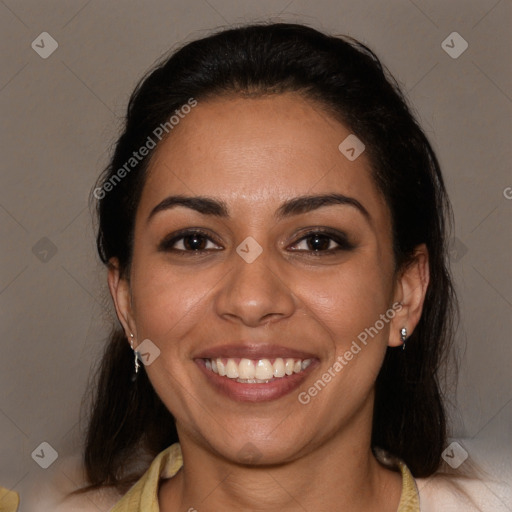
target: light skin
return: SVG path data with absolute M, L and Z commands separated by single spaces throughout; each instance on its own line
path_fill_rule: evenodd
M 295 93 L 256 98 L 224 97 L 199 103 L 156 149 L 136 214 L 132 263 L 128 273 L 121 275 L 114 258 L 108 278 L 117 313 L 129 339 L 132 332 L 136 343 L 149 338 L 162 352 L 145 370 L 160 398 L 175 417 L 185 464 L 174 478 L 165 480 L 158 491 L 161 511 L 183 511 L 193 507 L 200 511 L 285 511 L 307 510 L 396 511 L 401 493 L 401 475 L 380 465 L 370 450 L 374 383 L 388 346 L 400 346 L 400 328 L 406 327 L 410 335 L 419 321 L 428 282 L 428 252 L 420 245 L 411 264 L 404 271 L 396 271 L 392 249 L 390 213 L 381 192 L 376 188 L 365 152 L 352 163 L 337 148 L 351 132 L 321 107 Z M 300 388 L 276 400 L 257 403 L 236 401 L 211 387 L 193 359 L 206 348 L 245 340 L 294 348 L 314 354 L 318 363 Z M 374 324 L 397 301 L 403 307 L 355 357 L 305 406 L 296 397 L 315 383 L 348 350 L 358 334 Z M 281 206 L 295 197 L 340 194 L 360 204 L 328 204 L 306 212 L 277 216 Z M 182 205 L 151 211 L 168 196 L 207 197 L 223 203 L 227 211 L 225 216 L 202 213 Z M 162 249 L 162 239 L 186 228 L 199 228 L 206 233 L 200 240 L 204 252 L 194 252 L 191 238 L 177 240 Z M 250 235 L 264 250 L 252 264 L 241 258 L 235 248 Z M 313 239 L 318 230 L 329 230 L 349 242 L 341 245 L 333 238 Z M 257 455 L 254 464 L 244 465 L 239 461 L 249 448 Z

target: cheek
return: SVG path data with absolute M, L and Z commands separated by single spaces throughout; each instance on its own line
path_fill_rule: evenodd
M 360 259 L 327 273 L 306 276 L 302 275 L 296 289 L 306 313 L 315 318 L 334 338 L 337 344 L 342 348 L 379 320 L 381 314 L 385 314 L 391 306 L 392 290 L 391 281 L 385 278 L 384 270 L 376 263 L 369 261 L 364 265 Z
M 347 401 L 346 406 L 357 403 L 370 393 L 380 369 L 387 348 L 389 328 L 391 315 L 385 316 L 392 306 L 392 282 L 389 274 L 373 259 L 365 260 L 359 258 L 357 262 L 343 266 L 328 276 L 317 276 L 303 281 L 301 295 L 307 314 L 314 318 L 329 342 L 328 360 L 324 367 L 323 380 L 333 380 L 331 392 L 325 394 L 323 400 L 335 402 L 339 401 L 339 393 L 345 394 L 350 389 L 351 399 Z
M 211 289 L 215 279 L 210 286 L 209 276 L 199 272 L 189 275 L 183 271 L 170 270 L 170 266 L 159 264 L 139 265 L 134 257 L 132 268 L 133 309 L 137 328 L 137 335 L 140 340 L 149 339 L 157 346 L 160 352 L 159 357 L 145 369 L 153 387 L 168 409 L 180 417 L 190 416 L 189 393 L 182 390 L 193 388 L 191 377 L 194 373 L 194 364 L 188 356 L 195 330 L 205 316 L 205 307 L 209 301 L 207 291 Z
M 378 262 L 376 258 L 370 258 L 363 255 L 338 266 L 312 271 L 290 267 L 280 274 L 289 292 L 295 295 L 302 315 L 314 323 L 342 348 L 375 323 L 390 306 L 391 283 L 387 282 L 385 269 Z M 223 285 L 222 281 L 223 273 L 230 273 L 222 266 L 190 269 L 185 267 L 172 268 L 164 263 L 139 265 L 134 257 L 132 269 L 132 282 L 133 304 L 139 339 L 148 338 L 165 344 L 165 349 L 176 349 L 177 344 L 170 341 L 182 339 L 193 329 L 197 329 L 201 320 L 207 321 L 212 327 L 216 325 L 213 300 Z M 184 350 L 187 344 L 179 344 Z
M 324 279 L 316 279 L 306 282 L 302 294 L 308 312 L 315 320 L 325 334 L 325 340 L 329 340 L 328 361 L 324 364 L 322 379 L 333 383 L 331 391 L 324 394 L 322 400 L 337 404 L 342 393 L 347 408 L 352 408 L 370 393 L 383 361 L 387 347 L 391 315 L 386 316 L 386 312 L 392 311 L 390 288 L 383 283 L 381 273 L 367 268 L 365 273 L 354 268 L 353 271 L 342 272 L 337 276 Z M 351 399 L 346 399 L 348 391 Z
M 139 337 L 149 338 L 165 345 L 162 349 L 166 349 L 178 346 L 170 341 L 180 338 L 188 327 L 198 322 L 198 316 L 204 315 L 204 309 L 208 302 L 208 292 L 214 288 L 215 280 L 210 272 L 198 272 L 190 273 L 184 270 L 180 271 L 164 265 L 154 265 L 150 268 L 139 268 L 134 264 L 132 276 L 133 308 Z

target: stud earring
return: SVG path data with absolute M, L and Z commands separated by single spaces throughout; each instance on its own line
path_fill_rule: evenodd
M 134 337 L 133 333 L 130 333 L 130 343 L 132 350 L 134 353 L 134 373 L 132 376 L 132 381 L 136 380 L 140 365 L 139 363 L 138 356 L 138 352 L 135 350 L 134 345 Z
M 400 336 L 402 343 L 402 350 L 405 350 L 406 344 L 407 334 L 407 330 L 404 326 L 400 331 Z

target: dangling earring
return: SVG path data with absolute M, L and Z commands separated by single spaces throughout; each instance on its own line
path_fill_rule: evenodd
M 400 332 L 400 336 L 402 343 L 402 349 L 405 350 L 406 345 L 407 333 L 407 329 L 404 327 L 402 327 Z
M 132 349 L 134 353 L 134 373 L 132 376 L 132 381 L 136 380 L 140 365 L 139 362 L 138 357 L 138 353 L 134 348 L 134 337 L 133 333 L 130 333 L 130 344 Z

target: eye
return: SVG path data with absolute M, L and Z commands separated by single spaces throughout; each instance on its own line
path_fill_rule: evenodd
M 210 235 L 200 230 L 187 230 L 177 233 L 171 234 L 162 241 L 159 245 L 159 250 L 166 251 L 198 253 L 206 251 L 218 250 L 222 250 L 222 247 L 214 241 Z
M 331 254 L 338 251 L 345 250 L 350 250 L 354 248 L 354 245 L 349 242 L 347 238 L 343 233 L 317 229 L 308 233 L 295 242 L 289 249 L 293 251 L 302 251 L 312 253 L 324 253 Z

